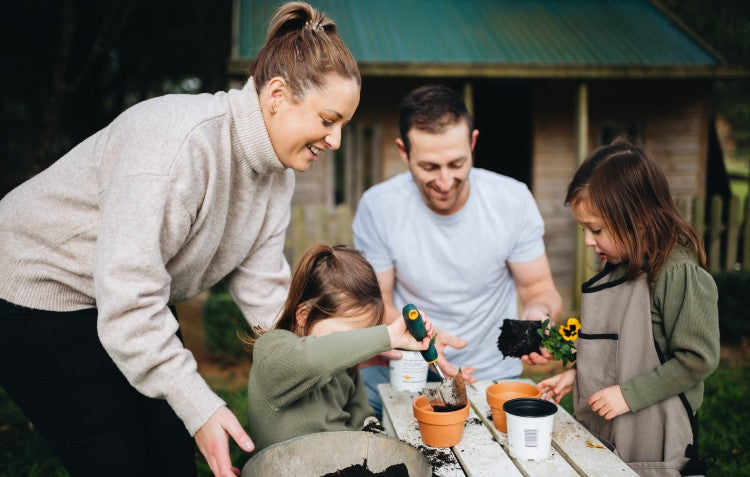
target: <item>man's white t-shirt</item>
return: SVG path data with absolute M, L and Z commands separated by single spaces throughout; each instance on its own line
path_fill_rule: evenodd
M 435 214 L 425 203 L 409 172 L 398 175 L 367 190 L 360 200 L 353 224 L 354 242 L 377 273 L 395 269 L 394 304 L 398 309 L 411 302 L 425 312 L 437 330 L 445 330 L 468 341 L 464 349 L 446 348 L 446 357 L 456 367 L 476 367 L 475 377 L 486 381 L 517 377 L 523 368 L 518 358 L 504 358 L 496 346 L 503 318 L 518 317 L 516 287 L 506 262 L 528 262 L 544 254 L 544 224 L 536 204 L 526 185 L 514 179 L 481 169 L 472 168 L 469 175 L 470 194 L 466 204 L 456 213 L 446 216 Z

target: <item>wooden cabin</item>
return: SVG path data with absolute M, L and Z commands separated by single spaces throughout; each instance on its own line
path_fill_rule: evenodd
M 351 126 L 347 126 L 340 150 L 315 163 L 308 173 L 298 174 L 295 204 L 349 205 L 354 210 L 364 189 L 406 170 L 393 141 L 398 137 L 398 103 L 408 91 L 427 83 L 445 83 L 461 91 L 474 114 L 479 134 L 474 165 L 516 178 L 528 184 L 546 222 L 545 242 L 555 282 L 562 295 L 566 310 L 577 310 L 578 287 L 587 270 L 577 265 L 588 260 L 582 249 L 575 224 L 563 202 L 567 184 L 586 153 L 624 132 L 641 141 L 665 170 L 675 197 L 705 197 L 711 112 L 710 91 L 713 79 L 733 77 L 738 72 L 723 64 L 722 58 L 657 3 L 646 0 L 526 0 L 521 2 L 481 0 L 309 0 L 337 22 L 340 34 L 358 61 L 363 78 L 361 101 Z M 245 80 L 249 64 L 263 42 L 268 21 L 281 1 L 235 0 L 233 53 L 229 68 L 238 85 Z

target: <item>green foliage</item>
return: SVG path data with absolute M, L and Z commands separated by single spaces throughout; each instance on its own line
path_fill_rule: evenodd
M 230 363 L 248 359 L 248 355 L 238 337 L 238 332 L 243 331 L 249 335 L 253 335 L 250 327 L 224 285 L 220 284 L 211 289 L 209 297 L 204 304 L 202 314 L 206 348 L 218 359 Z
M 715 466 L 707 473 L 709 477 L 746 475 L 750 469 L 750 452 L 746 444 L 750 441 L 750 409 L 747 404 L 750 399 L 750 386 L 747 379 L 750 374 L 750 365 L 746 364 L 740 366 L 732 367 L 723 361 L 719 368 L 705 383 L 704 402 L 698 411 L 699 421 L 699 451 L 702 456 L 713 456 L 716 460 Z
M 660 0 L 660 2 L 711 47 L 718 52 L 729 65 L 746 67 L 750 66 L 750 10 L 746 0 L 726 0 L 718 2 L 703 0 Z M 739 80 L 733 79 L 713 82 L 712 100 L 716 114 L 725 118 L 731 126 L 736 150 L 724 152 L 737 157 L 747 158 L 750 153 L 750 84 L 747 79 Z
M 750 339 L 750 271 L 746 270 L 719 273 L 714 275 L 718 290 L 718 304 L 720 333 L 722 342 L 729 344 L 739 344 L 744 340 Z
M 575 355 L 576 349 L 573 343 L 577 337 L 580 329 L 580 324 L 576 318 L 570 318 L 565 325 L 561 324 L 558 326 L 549 326 L 550 319 L 543 321 L 537 332 L 542 337 L 542 345 L 554 356 L 556 360 L 562 360 L 563 367 L 569 362 L 575 361 Z
M 0 386 L 0 477 L 45 477 L 49 476 L 58 477 L 68 477 L 68 473 L 35 428 L 2 388 Z

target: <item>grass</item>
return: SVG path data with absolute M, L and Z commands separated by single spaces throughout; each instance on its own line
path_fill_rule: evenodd
M 750 386 L 747 379 L 750 374 L 750 361 L 746 357 L 739 361 L 722 360 L 718 370 L 707 380 L 704 403 L 699 412 L 700 424 L 700 445 L 701 455 L 713 456 L 717 463 L 708 473 L 709 477 L 750 475 L 750 454 L 746 445 L 750 440 Z M 0 477 L 64 477 L 68 474 L 43 440 L 6 393 L 0 387 Z M 219 384 L 226 381 L 215 378 L 208 381 L 242 423 L 247 422 L 247 399 L 245 387 L 235 383 L 231 388 Z M 231 440 L 230 449 L 233 463 L 241 469 L 248 456 Z M 198 476 L 208 477 L 212 475 L 201 455 L 197 453 Z M 568 411 L 572 411 L 570 396 L 566 396 L 561 403 Z M 546 375 L 528 373 L 524 376 L 538 381 Z

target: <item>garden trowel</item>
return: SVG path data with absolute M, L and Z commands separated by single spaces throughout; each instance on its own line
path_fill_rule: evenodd
M 466 406 L 468 402 L 465 384 L 460 369 L 452 379 L 447 379 L 436 363 L 438 356 L 433 339 L 428 349 L 420 352 L 426 361 L 431 364 L 441 379 L 440 385 L 436 387 L 423 388 L 423 392 L 435 411 L 439 412 L 460 409 Z M 426 330 L 421 315 L 414 304 L 406 304 L 402 310 L 402 315 L 411 334 L 418 340 L 422 340 L 426 335 Z

